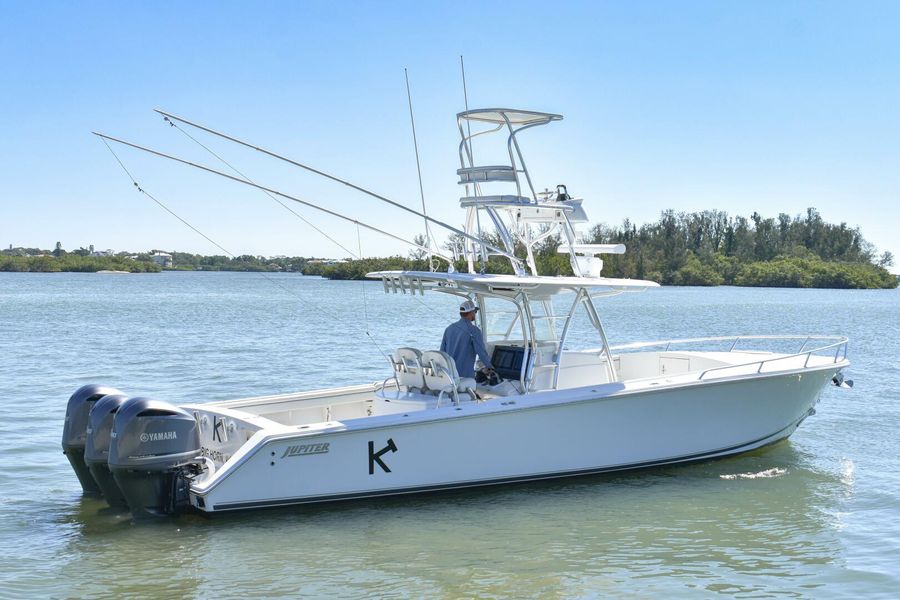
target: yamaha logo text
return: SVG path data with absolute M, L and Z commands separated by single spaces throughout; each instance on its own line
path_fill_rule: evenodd
M 165 431 L 167 432 L 143 433 L 140 436 L 141 442 L 155 441 L 159 441 L 172 440 L 177 439 L 177 431 Z

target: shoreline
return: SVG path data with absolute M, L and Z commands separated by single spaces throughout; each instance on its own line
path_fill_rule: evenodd
M 82 270 L 36 271 L 28 271 L 6 270 L 0 269 L 0 274 L 5 273 L 33 274 L 46 275 L 72 274 L 133 275 L 171 273 L 246 273 L 287 274 L 305 277 L 313 277 L 327 281 L 342 282 L 340 281 L 353 282 L 366 281 L 374 283 L 380 283 L 377 279 L 359 278 L 331 277 L 317 273 L 305 273 L 297 271 L 260 270 L 240 269 L 162 269 L 158 271 L 133 271 L 111 270 L 86 271 Z M 900 289 L 900 286 L 868 287 L 835 287 L 808 285 L 743 285 L 732 283 L 725 283 L 714 285 L 681 284 L 673 283 L 660 283 L 660 287 L 671 288 L 736 288 L 759 289 L 798 289 L 821 290 L 879 290 Z

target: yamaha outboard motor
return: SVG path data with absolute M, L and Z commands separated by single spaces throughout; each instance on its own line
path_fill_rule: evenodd
M 100 489 L 92 477 L 84 461 L 84 453 L 89 413 L 95 402 L 104 396 L 112 394 L 122 394 L 119 390 L 106 386 L 91 384 L 80 387 L 70 398 L 68 402 L 62 437 L 62 448 L 78 478 L 85 494 L 100 494 Z
M 188 494 L 191 480 L 201 472 L 199 426 L 194 417 L 186 411 L 167 403 L 147 398 L 132 398 L 123 404 L 115 415 L 108 461 L 108 466 L 117 484 L 122 491 L 133 516 L 139 518 L 172 514 L 189 505 Z
M 128 399 L 124 394 L 112 394 L 103 397 L 94 403 L 89 415 L 88 425 L 84 451 L 84 460 L 93 478 L 98 485 L 104 498 L 111 507 L 122 508 L 127 508 L 125 497 L 115 481 L 108 467 L 108 458 L 114 417 L 118 410 Z

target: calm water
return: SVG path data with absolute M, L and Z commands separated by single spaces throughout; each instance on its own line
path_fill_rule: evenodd
M 333 282 L 287 274 L 165 273 L 156 275 L 0 274 L 0 596 L 101 597 L 131 595 L 179 597 L 294 596 L 323 597 L 531 597 L 680 596 L 900 597 L 900 335 L 900 291 L 850 291 L 669 288 L 599 301 L 611 342 L 747 333 L 847 334 L 851 340 L 853 390 L 826 389 L 817 412 L 788 441 L 764 451 L 704 464 L 483 491 L 269 511 L 207 519 L 194 515 L 140 525 L 82 495 L 59 445 L 67 397 L 82 384 L 96 382 L 174 402 L 204 401 L 309 389 L 385 378 L 387 372 L 377 346 L 362 333 L 367 327 L 379 347 L 436 346 L 455 305 L 451 297 L 385 296 L 379 283 Z

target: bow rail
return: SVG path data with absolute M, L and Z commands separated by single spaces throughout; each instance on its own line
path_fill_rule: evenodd
M 703 370 L 698 376 L 698 380 L 702 380 L 711 373 L 756 366 L 756 373 L 761 373 L 767 364 L 801 358 L 803 362 L 802 368 L 808 368 L 812 356 L 821 356 L 826 352 L 833 352 L 832 365 L 847 359 L 849 338 L 843 336 L 787 335 L 741 335 L 739 336 L 728 336 L 693 338 L 622 344 L 610 347 L 610 351 L 632 350 L 664 346 L 664 351 L 669 351 L 673 346 L 713 342 L 731 342 L 728 352 L 760 352 L 760 350 L 737 348 L 738 344 L 742 342 L 767 341 L 802 341 L 799 349 L 791 353 L 744 363 L 714 367 Z M 814 348 L 807 348 L 810 342 L 820 342 Z

